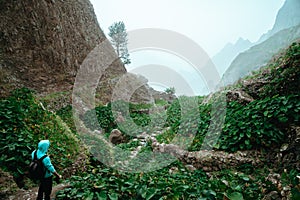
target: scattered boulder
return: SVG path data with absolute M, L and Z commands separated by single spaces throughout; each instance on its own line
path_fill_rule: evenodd
M 280 196 L 277 191 L 272 191 L 264 197 L 263 200 L 274 200 L 281 199 Z
M 190 171 L 195 171 L 197 169 L 192 165 L 185 165 L 186 168 Z
M 142 133 L 137 136 L 137 139 L 143 140 L 147 140 L 150 136 L 145 132 Z
M 244 105 L 245 105 L 253 101 L 254 99 L 248 94 L 242 90 L 230 90 L 232 91 L 228 91 L 226 95 L 227 97 L 227 101 L 231 102 L 232 101 L 236 101 Z
M 120 130 L 116 129 L 113 129 L 110 134 L 109 139 L 109 140 L 111 143 L 116 145 L 117 144 L 123 143 L 122 142 L 124 139 L 124 137 Z
M 171 167 L 169 170 L 169 174 L 175 174 L 179 172 L 179 171 L 178 167 Z

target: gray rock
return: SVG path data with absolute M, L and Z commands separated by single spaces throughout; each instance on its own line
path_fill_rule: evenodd
M 122 143 L 122 142 L 124 138 L 122 132 L 117 129 L 113 129 L 110 134 L 109 139 L 110 142 L 114 144 L 118 144 Z

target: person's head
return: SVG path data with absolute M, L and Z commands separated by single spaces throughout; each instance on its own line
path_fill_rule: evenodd
M 41 140 L 38 144 L 38 149 L 41 153 L 45 154 L 47 152 L 50 145 L 50 141 L 48 140 Z

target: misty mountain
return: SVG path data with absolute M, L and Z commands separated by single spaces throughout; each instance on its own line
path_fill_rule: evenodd
M 294 27 L 282 30 L 275 34 L 273 36 L 261 43 L 252 47 L 248 50 L 238 55 L 231 64 L 230 66 L 223 76 L 222 80 L 225 85 L 233 83 L 239 79 L 239 78 L 243 77 L 251 72 L 251 71 L 256 70 L 265 65 L 271 60 L 273 56 L 282 50 L 286 48 L 292 43 L 300 39 L 300 25 Z
M 256 44 L 260 44 L 275 34 L 280 31 L 300 24 L 300 0 L 286 0 L 286 1 L 277 14 L 275 22 L 273 28 L 266 33 L 262 35 L 260 39 L 256 43 L 252 43 L 248 40 L 240 38 L 235 44 L 229 43 L 218 53 L 212 58 L 212 60 L 216 66 L 217 69 L 221 76 L 225 73 L 225 72 L 230 66 L 239 53 L 243 52 Z
M 259 39 L 257 43 L 260 43 L 264 41 L 276 33 L 284 29 L 286 29 L 290 27 L 296 26 L 300 24 L 300 1 L 298 0 L 286 0 L 286 1 L 282 7 L 277 14 L 275 23 L 272 29 L 270 30 Z
M 223 76 L 223 84 L 230 84 L 236 81 L 240 78 L 248 74 L 252 71 L 257 69 L 262 66 L 268 63 L 272 57 L 282 49 L 286 48 L 288 46 L 293 42 L 300 38 L 300 0 L 286 0 L 284 4 L 281 8 L 277 14 L 275 22 L 273 28 L 261 37 L 251 48 L 246 51 L 239 54 L 232 62 Z
M 230 65 L 231 63 L 234 59 L 239 53 L 244 51 L 248 49 L 253 45 L 249 40 L 241 38 L 239 38 L 234 44 L 230 43 L 229 43 L 218 53 L 212 58 L 212 60 L 216 67 L 221 77 L 225 72 L 226 70 Z

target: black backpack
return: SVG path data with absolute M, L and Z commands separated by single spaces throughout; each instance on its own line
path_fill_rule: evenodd
M 42 162 L 45 157 L 47 157 L 47 155 L 42 156 L 40 159 L 37 159 L 37 151 L 35 151 L 34 154 L 34 158 L 31 162 L 29 166 L 29 174 L 31 179 L 36 180 L 40 180 L 44 177 L 45 173 L 45 168 Z

